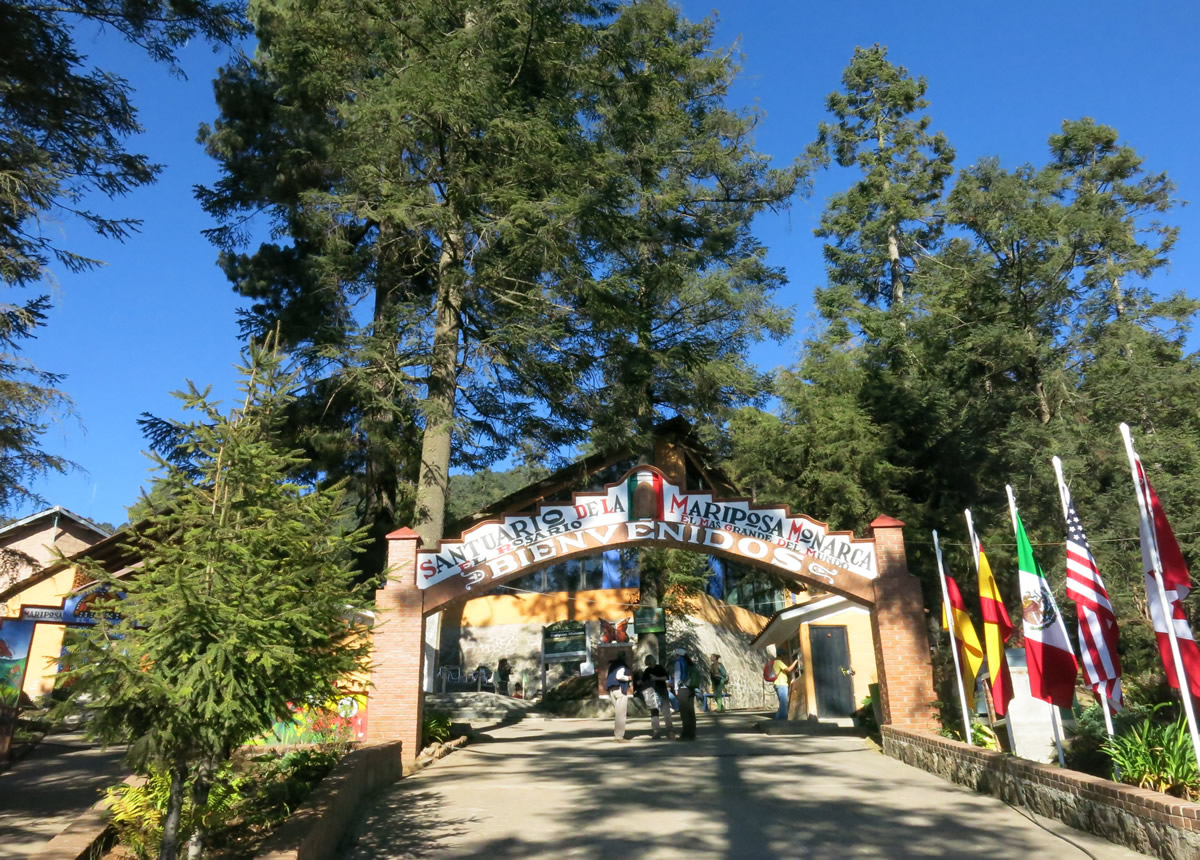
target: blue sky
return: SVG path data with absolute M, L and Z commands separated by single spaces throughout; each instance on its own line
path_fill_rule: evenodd
M 746 60 L 730 102 L 757 105 L 767 114 L 757 134 L 760 149 L 786 163 L 807 145 L 856 45 L 886 44 L 892 60 L 927 78 L 933 128 L 944 131 L 957 150 L 959 168 L 994 154 L 1007 166 L 1046 161 L 1046 139 L 1064 119 L 1091 116 L 1114 127 L 1145 157 L 1148 169 L 1168 172 L 1179 186 L 1179 199 L 1200 201 L 1200 172 L 1194 150 L 1198 123 L 1189 108 L 1200 88 L 1200 64 L 1192 42 L 1200 24 L 1200 8 L 1185 2 L 962 2 L 800 2 L 796 0 L 746 0 L 715 4 L 683 2 L 689 18 L 719 12 L 718 43 L 738 42 Z M 105 212 L 144 218 L 144 231 L 123 245 L 97 241 L 76 223 L 55 224 L 67 245 L 107 261 L 104 269 L 80 275 L 58 274 L 50 323 L 26 353 L 42 368 L 68 374 L 63 387 L 74 400 L 79 418 L 60 421 L 47 432 L 46 445 L 84 468 L 36 486 L 49 502 L 117 525 L 150 476 L 136 419 L 143 410 L 168 417 L 179 412 L 169 393 L 190 379 L 225 396 L 232 393 L 238 349 L 235 296 L 215 264 L 216 252 L 199 231 L 211 224 L 192 198 L 192 186 L 216 179 L 215 167 L 195 142 L 197 127 L 215 117 L 210 80 L 225 56 L 197 42 L 182 53 L 187 80 L 172 77 L 110 34 L 84 30 L 80 43 L 93 62 L 130 80 L 145 132 L 132 146 L 167 167 L 156 185 L 114 202 L 98 202 Z M 811 235 L 826 197 L 843 187 L 845 176 L 822 174 L 810 199 L 798 199 L 787 213 L 762 217 L 756 226 L 775 263 L 786 268 L 790 282 L 778 298 L 796 309 L 797 329 L 792 341 L 757 348 L 754 358 L 766 368 L 789 364 L 811 319 L 811 293 L 823 278 L 820 242 Z M 1184 291 L 1200 298 L 1200 214 L 1187 206 L 1171 217 L 1183 229 L 1170 269 L 1155 278 L 1159 292 Z

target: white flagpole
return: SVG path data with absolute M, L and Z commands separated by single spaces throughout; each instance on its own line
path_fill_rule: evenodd
M 944 604 L 944 611 L 950 636 L 957 683 L 965 730 L 965 740 L 968 745 L 973 745 L 968 702 L 965 690 L 959 654 L 958 641 L 955 635 L 955 624 L 953 614 L 953 608 L 950 599 L 938 537 L 937 529 L 932 531 L 936 557 Z
M 972 556 L 978 577 L 980 565 L 979 561 L 981 549 L 981 545 L 975 531 L 971 511 L 967 508 L 964 513 L 968 529 L 969 539 L 972 550 Z M 1006 713 L 1004 717 L 1005 725 L 1010 746 L 1009 750 L 1016 755 L 1016 743 L 1010 714 Z M 992 669 L 989 664 L 989 676 Z M 985 630 L 985 644 L 986 642 L 986 628 Z M 1000 648 L 1004 648 L 1003 641 Z
M 1051 703 L 1051 719 L 1058 758 L 1060 768 L 1065 768 L 1065 762 L 1060 730 L 1059 725 L 1060 716 L 1058 707 Z
M 1062 461 L 1058 456 L 1052 456 L 1052 464 L 1055 472 L 1065 523 L 1069 515 L 1068 508 L 1069 491 L 1066 484 L 1062 468 Z M 1105 692 L 1097 691 L 1101 702 L 1108 736 L 1112 739 L 1114 735 L 1114 731 L 1108 698 Z M 1080 646 L 1081 654 L 1083 647 L 1082 640 Z
M 1176 633 L 1172 609 L 1168 599 L 1162 574 L 1162 564 L 1157 545 L 1157 535 L 1151 520 L 1151 505 L 1138 471 L 1138 458 L 1134 449 L 1128 425 L 1121 422 L 1120 430 L 1126 449 L 1137 494 L 1142 535 L 1149 537 L 1148 547 L 1153 576 L 1156 586 L 1171 649 L 1194 752 L 1200 762 L 1200 733 L 1197 728 L 1190 686 L 1184 667 Z
M 1065 767 L 1064 755 L 1058 725 L 1057 707 L 1051 701 L 1051 719 L 1055 743 L 1060 767 Z M 1011 485 L 1005 486 L 1015 539 L 1018 539 L 1018 518 L 1015 497 Z

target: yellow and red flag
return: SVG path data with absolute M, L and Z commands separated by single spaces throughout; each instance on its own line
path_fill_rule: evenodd
M 946 575 L 945 580 L 953 617 L 955 644 L 959 651 L 959 664 L 968 708 L 974 710 L 976 680 L 984 659 L 984 653 L 964 600 L 954 579 Z M 942 615 L 942 630 L 949 630 L 945 604 Z
M 1006 716 L 1008 703 L 1013 699 L 1013 688 L 1004 646 L 1011 636 L 1013 628 L 981 542 L 976 539 L 974 548 L 977 554 L 979 588 L 984 634 L 984 650 L 988 664 L 994 708 L 997 716 Z

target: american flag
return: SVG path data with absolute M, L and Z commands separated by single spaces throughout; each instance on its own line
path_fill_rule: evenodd
M 1119 708 L 1122 704 L 1121 683 L 1121 666 L 1117 650 L 1118 629 L 1112 606 L 1102 581 L 1079 517 L 1066 487 L 1062 486 L 1066 515 L 1067 532 L 1066 549 L 1066 594 L 1076 603 L 1079 635 L 1085 678 L 1098 697 L 1103 696 Z

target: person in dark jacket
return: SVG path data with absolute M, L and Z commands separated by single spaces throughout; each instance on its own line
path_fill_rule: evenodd
M 672 712 L 668 698 L 669 675 L 667 671 L 652 654 L 647 654 L 645 658 L 646 667 L 642 675 L 643 685 L 641 692 L 643 699 L 650 711 L 652 732 L 652 739 L 660 736 L 660 711 L 665 720 L 665 733 L 668 738 L 673 737 Z
M 618 655 L 610 662 L 607 677 L 607 691 L 614 705 L 614 740 L 618 742 L 627 742 L 625 735 L 625 728 L 630 688 L 632 677 L 631 673 L 623 655 Z
M 695 693 L 704 686 L 703 676 L 700 669 L 690 655 L 684 655 L 684 669 L 681 680 L 677 683 L 676 694 L 678 699 L 682 728 L 679 741 L 695 741 L 696 734 Z

